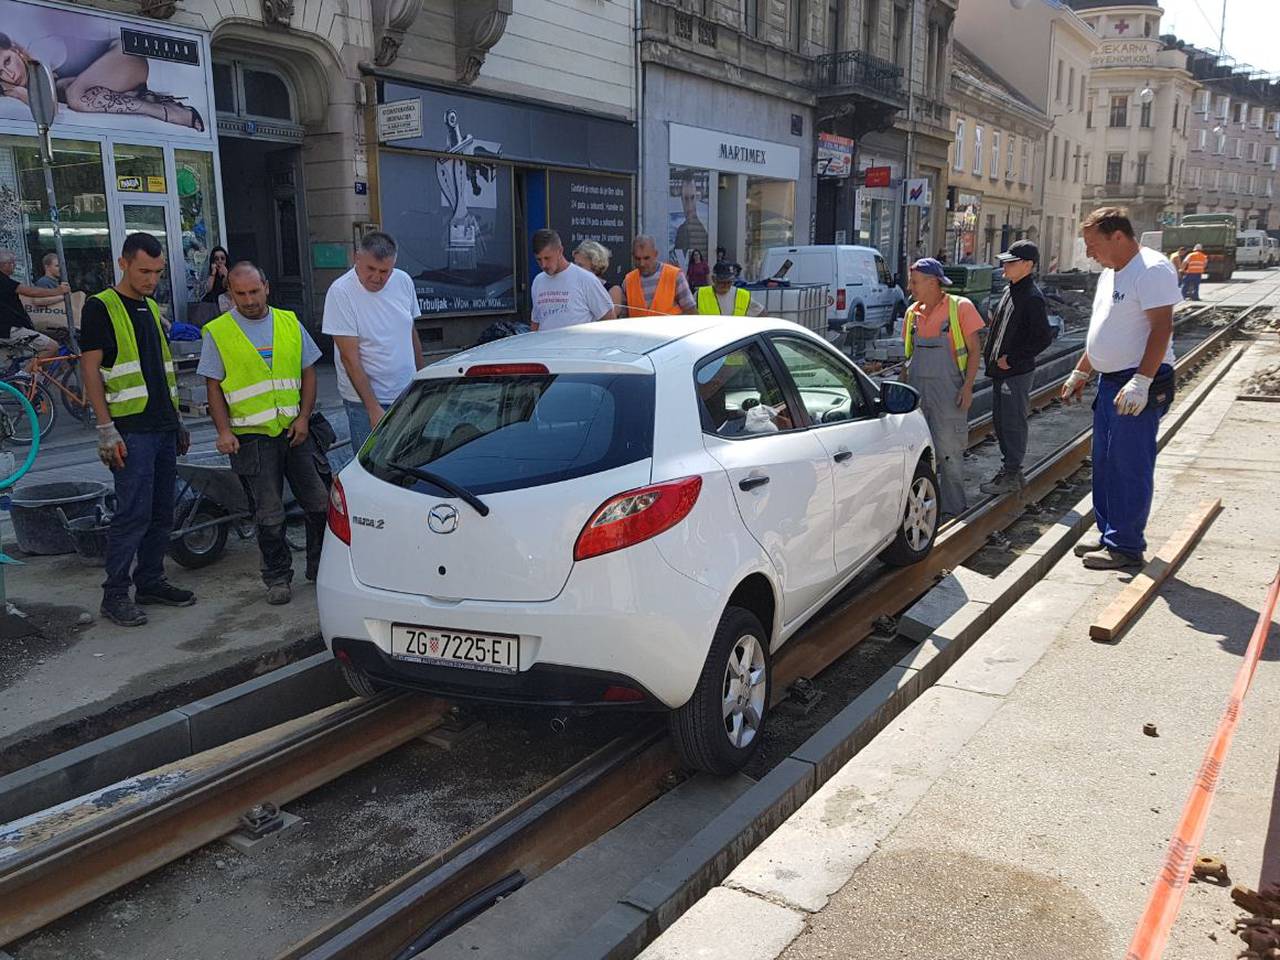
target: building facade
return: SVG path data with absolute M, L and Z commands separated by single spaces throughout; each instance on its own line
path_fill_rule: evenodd
M 1183 214 L 1227 212 L 1235 215 L 1241 229 L 1280 229 L 1276 195 L 1280 178 L 1280 84 L 1273 79 L 1257 77 L 1221 61 L 1214 54 L 1188 47 L 1192 75 L 1203 85 L 1194 96 L 1190 120 L 1188 158 L 1182 186 Z
M 1129 208 L 1136 230 L 1153 230 L 1175 221 L 1183 208 L 1181 188 L 1185 174 L 1191 107 L 1197 85 L 1188 68 L 1188 55 L 1170 38 L 1160 38 L 1161 10 L 1154 1 L 1117 4 L 1095 0 L 1074 0 L 1073 7 L 1098 35 L 1102 44 L 1093 59 L 1086 108 L 1090 138 L 1086 201 L 1094 206 L 1118 204 Z
M 952 112 L 955 138 L 951 148 L 945 252 L 950 263 L 990 263 L 1014 241 L 1037 234 L 1039 194 L 1032 159 L 1041 147 L 1050 124 L 1046 115 L 959 42 L 954 47 L 952 81 Z
M 1007 3 L 962 3 L 956 19 L 956 40 L 966 46 L 980 63 L 988 65 L 1051 124 L 1040 140 L 1027 145 L 1029 176 L 1035 197 L 1028 234 L 1039 243 L 1044 269 L 1083 267 L 1087 261 L 1077 240 L 1080 222 L 1093 201 L 1085 195 L 1091 135 L 1087 127 L 1087 100 L 1092 59 L 1101 45 L 1096 32 L 1075 11 L 1058 0 L 1032 0 L 1020 10 Z M 1009 35 L 1016 34 L 1018 42 L 1009 43 Z

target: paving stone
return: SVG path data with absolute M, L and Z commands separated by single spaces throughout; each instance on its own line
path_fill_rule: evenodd
M 804 914 L 737 891 L 717 887 L 677 921 L 662 938 L 639 955 L 639 960 L 773 960 L 804 928 Z

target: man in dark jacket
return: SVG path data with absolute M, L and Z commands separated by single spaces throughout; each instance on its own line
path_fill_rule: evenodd
M 1038 264 L 1039 250 L 1033 241 L 1022 240 L 1014 243 L 999 257 L 1008 285 L 992 315 L 992 324 L 984 350 L 985 371 L 992 382 L 992 407 L 993 427 L 1003 458 L 1002 467 L 991 480 L 980 485 L 983 493 L 1001 495 L 1021 489 L 1024 483 L 1022 469 L 1028 438 L 1029 397 L 1038 355 L 1052 340 L 1045 297 L 1032 278 Z

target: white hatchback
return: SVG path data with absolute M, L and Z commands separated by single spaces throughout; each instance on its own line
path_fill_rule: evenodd
M 824 340 L 800 327 L 780 320 L 695 316 L 606 322 L 500 340 L 425 367 L 333 486 L 318 592 L 321 631 L 354 690 L 366 696 L 387 685 L 447 696 L 577 707 L 627 707 L 670 710 L 673 737 L 690 766 L 726 773 L 744 764 L 757 745 L 769 704 L 771 656 L 827 601 L 877 557 L 894 565 L 916 562 L 931 550 L 939 520 L 931 439 L 914 390 L 901 383 L 875 384 Z

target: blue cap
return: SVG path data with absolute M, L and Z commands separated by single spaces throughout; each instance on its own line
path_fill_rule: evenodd
M 916 261 L 911 265 L 910 269 L 919 273 L 936 278 L 944 285 L 949 285 L 950 281 L 946 274 L 942 263 L 935 258 L 927 257 Z

